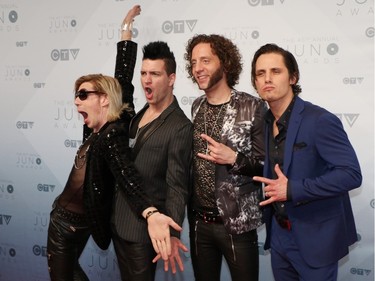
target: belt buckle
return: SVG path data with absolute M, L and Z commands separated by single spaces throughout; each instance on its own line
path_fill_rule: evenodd
M 202 218 L 205 223 L 211 223 L 212 222 L 206 214 L 204 211 L 203 214 Z

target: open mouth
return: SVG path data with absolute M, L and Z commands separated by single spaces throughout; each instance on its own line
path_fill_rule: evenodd
M 151 99 L 153 95 L 153 92 L 151 88 L 150 87 L 146 87 L 144 88 L 145 92 L 145 95 L 147 99 Z
M 81 114 L 83 118 L 85 123 L 86 123 L 87 117 L 88 119 L 88 114 L 87 113 L 83 111 L 79 111 L 79 114 Z

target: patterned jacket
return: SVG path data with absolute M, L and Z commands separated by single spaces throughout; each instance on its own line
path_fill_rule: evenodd
M 259 207 L 260 189 L 260 184 L 253 181 L 252 177 L 256 175 L 262 175 L 262 171 L 264 162 L 264 131 L 263 116 L 266 110 L 266 104 L 260 99 L 243 92 L 232 90 L 231 99 L 224 118 L 220 142 L 228 146 L 238 153 L 236 162 L 233 166 L 229 165 L 216 165 L 215 172 L 215 194 L 217 206 L 220 214 L 224 220 L 224 224 L 228 232 L 232 234 L 240 234 L 255 229 L 261 225 L 261 212 Z M 194 102 L 192 108 L 192 115 L 193 123 L 201 105 L 206 101 L 206 96 L 204 95 L 197 98 Z

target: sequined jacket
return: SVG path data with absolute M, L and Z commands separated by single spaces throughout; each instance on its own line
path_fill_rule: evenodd
M 122 191 L 130 202 L 134 212 L 138 214 L 151 205 L 146 198 L 141 188 L 141 180 L 131 160 L 131 152 L 129 146 L 129 137 L 128 126 L 130 118 L 126 123 L 124 119 L 116 122 L 106 123 L 101 129 L 97 135 L 95 135 L 89 150 L 86 169 L 86 173 L 84 185 L 84 201 L 87 213 L 89 224 L 91 228 L 93 239 L 101 249 L 107 249 L 111 240 L 110 222 L 114 193 L 117 187 Z
M 106 123 L 94 137 L 88 153 L 84 186 L 84 202 L 93 239 L 101 249 L 107 249 L 111 240 L 111 229 L 110 224 L 113 207 L 113 202 L 116 190 L 121 190 L 134 213 L 140 216 L 143 210 L 152 205 L 144 194 L 141 187 L 142 180 L 134 166 L 131 157 L 131 151 L 129 147 L 129 126 L 131 118 L 134 116 L 134 107 L 132 104 L 132 95 L 134 88 L 131 82 L 133 77 L 134 68 L 136 59 L 137 47 L 135 43 L 131 42 L 125 46 L 126 50 L 123 60 L 125 66 L 119 76 L 123 90 L 130 94 L 122 100 L 130 104 L 131 111 L 124 111 L 119 120 Z M 85 131 L 87 135 L 91 131 L 86 128 Z
M 259 208 L 260 188 L 260 184 L 253 182 L 252 177 L 256 175 L 262 175 L 262 171 L 264 162 L 264 130 L 263 115 L 266 110 L 266 106 L 264 102 L 257 98 L 246 93 L 232 90 L 231 99 L 224 118 L 220 142 L 228 146 L 238 153 L 237 159 L 234 165 L 215 165 L 215 192 L 216 202 L 219 213 L 222 217 L 227 231 L 232 234 L 238 234 L 249 231 L 256 228 L 261 225 L 261 212 Z M 192 114 L 193 122 L 201 106 L 206 100 L 206 96 L 204 95 L 197 98 L 192 105 Z

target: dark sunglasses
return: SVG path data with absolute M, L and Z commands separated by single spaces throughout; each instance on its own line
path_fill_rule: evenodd
M 81 101 L 86 100 L 88 96 L 88 94 L 93 93 L 98 93 L 100 92 L 95 90 L 91 91 L 84 90 L 80 90 L 75 93 L 75 100 L 78 97 Z

